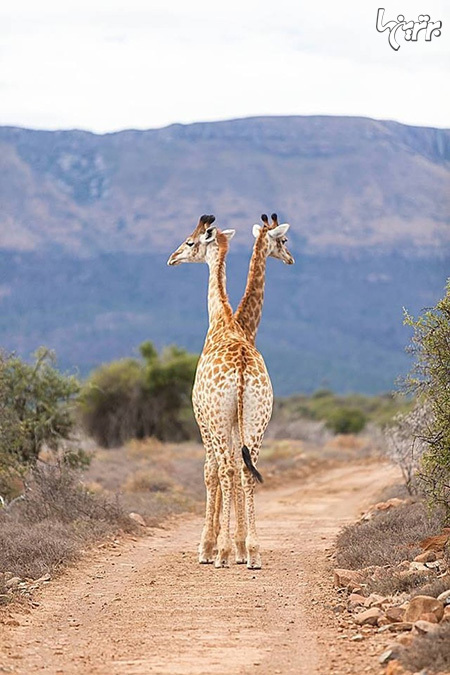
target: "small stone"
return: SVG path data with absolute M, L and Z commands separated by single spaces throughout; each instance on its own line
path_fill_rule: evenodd
M 447 605 L 444 609 L 444 613 L 443 617 L 441 621 L 444 622 L 450 622 L 450 605 Z
M 355 622 L 359 625 L 376 625 L 378 620 L 383 614 L 379 608 L 373 607 L 362 612 L 355 617 Z
M 371 607 L 376 606 L 381 607 L 382 604 L 388 600 L 384 597 L 375 593 L 371 593 L 365 600 L 365 603 L 364 603 L 366 607 Z
M 388 649 L 380 655 L 379 659 L 378 659 L 380 664 L 384 665 L 385 664 L 392 659 L 393 651 L 392 649 Z
M 13 589 L 17 588 L 22 581 L 20 577 L 11 577 L 10 579 L 6 581 L 5 586 L 9 589 Z
M 393 623 L 391 624 L 387 627 L 389 631 L 394 632 L 399 632 L 408 631 L 412 630 L 413 624 L 412 622 L 408 622 L 402 621 L 404 622 Z
M 338 568 L 334 570 L 334 586 L 339 588 L 346 587 L 352 589 L 362 583 L 363 579 L 363 575 L 359 571 L 355 570 L 347 570 Z
M 138 513 L 134 512 L 130 512 L 128 517 L 138 524 L 143 527 L 147 527 L 145 521 L 142 516 Z
M 412 561 L 409 565 L 409 569 L 412 571 L 427 571 L 429 568 L 424 564 L 426 563 Z
M 415 563 L 416 562 L 425 563 L 435 562 L 436 560 L 436 556 L 435 552 L 431 551 L 425 551 L 425 552 L 418 555 L 414 558 Z
M 422 634 L 426 634 L 436 629 L 436 623 L 431 622 L 424 620 L 419 620 L 415 622 L 414 623 L 414 628 L 417 633 Z
M 50 581 L 51 579 L 51 578 L 50 574 L 45 574 L 34 582 L 35 584 L 46 583 Z
M 444 528 L 441 534 L 430 537 L 420 542 L 419 545 L 425 551 L 432 551 L 437 553 L 443 550 L 450 538 L 450 528 Z
M 441 620 L 444 614 L 444 607 L 442 602 L 430 596 L 418 595 L 411 600 L 409 606 L 406 610 L 404 618 L 406 622 L 413 622 L 418 620 L 426 613 L 432 613 L 435 615 L 438 622 Z
M 350 638 L 351 641 L 358 642 L 363 641 L 364 638 L 362 634 L 358 633 Z
M 385 610 L 386 617 L 389 621 L 389 623 L 394 623 L 402 621 L 404 617 L 405 611 L 403 608 L 399 607 L 391 607 Z
M 356 608 L 354 607 L 362 606 L 364 605 L 366 598 L 363 596 L 357 593 L 351 593 L 349 597 L 347 602 L 347 606 L 349 610 Z
M 450 589 L 449 589 L 438 595 L 437 599 L 445 605 L 446 605 L 450 604 Z
M 387 625 L 390 625 L 392 622 L 384 615 L 377 620 L 377 624 L 379 627 Z

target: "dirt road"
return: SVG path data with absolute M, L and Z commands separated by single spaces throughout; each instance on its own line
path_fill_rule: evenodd
M 263 570 L 250 572 L 243 565 L 220 569 L 196 564 L 196 548 L 202 524 L 201 518 L 192 516 L 180 518 L 165 530 L 153 530 L 151 536 L 121 543 L 116 548 L 100 549 L 40 591 L 36 599 L 41 604 L 29 614 L 14 612 L 20 626 L 0 626 L 0 672 L 27 674 L 37 672 L 74 674 L 159 674 L 182 675 L 275 674 L 380 673 L 376 656 L 368 657 L 363 645 L 339 639 L 333 607 L 336 603 L 326 552 L 340 527 L 351 520 L 378 495 L 381 489 L 395 479 L 396 472 L 382 463 L 341 467 L 309 478 L 303 483 L 274 491 L 261 490 L 258 495 L 258 522 L 263 554 Z

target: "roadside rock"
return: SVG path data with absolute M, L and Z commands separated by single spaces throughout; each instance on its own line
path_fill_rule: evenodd
M 449 605 L 450 603 L 450 588 L 439 595 L 438 595 L 437 599 L 445 605 Z
M 388 649 L 380 655 L 379 659 L 379 663 L 383 665 L 390 661 L 393 657 L 393 649 Z
M 413 626 L 412 622 L 403 621 L 401 622 L 393 623 L 388 626 L 388 630 L 392 632 L 399 632 L 408 631 L 412 630 Z
M 428 612 L 421 615 L 421 620 L 423 620 L 437 625 L 438 621 L 435 614 L 430 612 Z
M 365 600 L 364 605 L 367 607 L 380 607 L 383 603 L 387 602 L 387 598 L 382 596 L 375 593 L 371 593 Z
M 444 615 L 441 621 L 444 622 L 450 622 L 450 605 L 447 605 L 444 609 Z
M 419 546 L 425 551 L 432 551 L 437 553 L 442 551 L 445 547 L 447 543 L 450 539 L 450 528 L 444 528 L 441 534 L 427 538 L 419 542 Z
M 378 619 L 382 617 L 384 613 L 380 609 L 376 607 L 371 608 L 366 610 L 362 612 L 355 617 L 355 622 L 359 625 L 369 625 L 376 626 Z
M 346 587 L 350 588 L 351 590 L 355 587 L 360 585 L 363 582 L 364 578 L 361 572 L 357 570 L 350 570 L 342 569 L 336 568 L 338 569 L 334 569 L 334 586 L 339 588 Z
M 389 607 L 385 613 L 389 623 L 395 623 L 403 621 L 404 616 L 405 612 L 405 609 L 398 607 Z
M 371 507 L 362 515 L 361 520 L 367 521 L 372 519 L 377 512 L 389 510 L 390 509 L 405 504 L 407 500 L 396 498 L 392 498 L 384 502 L 379 502 Z
M 414 623 L 414 630 L 419 634 L 426 634 L 435 630 L 437 626 L 435 621 L 434 623 L 426 620 L 419 620 Z
M 347 601 L 347 608 L 350 610 L 354 609 L 359 606 L 363 606 L 366 600 L 365 596 L 355 593 L 351 593 Z
M 409 570 L 416 571 L 426 572 L 430 569 L 424 564 L 426 563 L 412 561 L 409 566 Z
M 438 622 L 443 618 L 444 612 L 444 607 L 442 602 L 430 596 L 418 595 L 413 598 L 405 612 L 404 620 L 407 622 L 414 622 L 422 618 L 423 615 L 431 613 L 435 616 Z
M 414 558 L 414 561 L 420 563 L 435 562 L 437 558 L 435 552 L 431 551 L 425 551 L 425 552 L 418 555 Z
M 138 524 L 143 527 L 147 527 L 145 521 L 142 516 L 138 513 L 134 512 L 130 512 L 128 517 Z

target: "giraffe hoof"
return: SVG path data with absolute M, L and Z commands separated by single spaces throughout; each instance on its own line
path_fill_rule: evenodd
M 253 559 L 253 560 L 250 558 L 247 563 L 247 568 L 253 570 L 261 569 L 262 567 L 261 559 L 258 555 L 258 557 Z
M 235 562 L 237 563 L 235 564 L 241 565 L 246 564 L 247 560 L 246 558 L 236 558 Z
M 229 566 L 228 560 L 217 558 L 215 562 L 215 568 L 219 569 L 220 568 L 228 568 Z
M 214 563 L 214 559 L 212 558 L 204 557 L 200 557 L 199 560 L 199 564 L 210 564 Z

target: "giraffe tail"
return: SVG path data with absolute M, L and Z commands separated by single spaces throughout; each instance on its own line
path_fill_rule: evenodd
M 246 466 L 258 482 L 263 483 L 263 477 L 254 465 L 251 458 L 250 452 L 247 446 L 243 444 L 242 450 L 242 454 L 243 460 Z
M 242 447 L 241 450 L 244 463 L 247 468 L 258 482 L 263 483 L 263 477 L 254 465 L 251 458 L 250 450 L 245 443 L 244 436 L 244 427 L 243 420 L 244 408 L 243 404 L 244 392 L 244 388 L 245 350 L 242 348 L 241 355 L 241 362 L 239 372 L 238 388 L 237 405 L 239 434 Z

